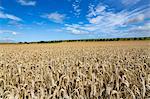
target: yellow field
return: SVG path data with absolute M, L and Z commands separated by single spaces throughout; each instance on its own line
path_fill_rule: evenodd
M 0 45 L 0 99 L 56 99 L 150 99 L 150 41 L 121 41 L 115 42 L 81 42 L 67 43 L 45 44 L 10 44 L 6 44 Z

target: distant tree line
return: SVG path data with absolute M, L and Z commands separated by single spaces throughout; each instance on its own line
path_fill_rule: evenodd
M 32 42 L 19 42 L 19 44 L 26 44 L 39 43 L 37 44 L 44 43 L 55 43 L 68 42 L 83 42 L 96 41 L 126 41 L 139 40 L 150 40 L 150 37 L 141 37 L 139 38 L 113 38 L 99 39 L 85 39 L 71 40 L 58 40 L 50 41 L 46 41 Z

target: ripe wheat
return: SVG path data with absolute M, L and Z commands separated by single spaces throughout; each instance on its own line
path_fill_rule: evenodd
M 139 46 L 137 45 L 116 45 L 114 46 L 96 43 L 64 43 L 60 44 L 48 44 L 10 45 L 0 45 L 0 98 L 3 99 L 66 99 L 126 99 L 150 99 L 150 54 L 149 56 L 150 49 L 149 45 L 144 44 Z

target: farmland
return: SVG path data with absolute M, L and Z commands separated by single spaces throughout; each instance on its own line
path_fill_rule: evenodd
M 68 42 L 49 44 L 1 44 L 0 47 L 0 98 L 4 99 L 8 98 L 9 99 L 149 99 L 150 97 L 150 41 L 115 41 L 113 42 Z

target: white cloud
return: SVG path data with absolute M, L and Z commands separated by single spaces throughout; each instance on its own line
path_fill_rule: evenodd
M 100 4 L 99 4 L 95 7 L 94 5 L 90 4 L 89 7 L 89 14 L 86 16 L 89 17 L 97 16 L 97 14 L 99 14 L 105 11 L 107 6 Z
M 96 11 L 94 12 L 99 13 L 104 12 L 106 10 L 106 6 L 100 4 L 96 7 Z
M 21 5 L 28 6 L 35 6 L 36 5 L 36 1 L 26 0 L 18 0 L 17 2 L 21 4 Z
M 146 18 L 144 18 L 144 14 L 141 14 L 136 17 L 132 18 L 128 20 L 128 23 L 139 22 L 137 21 L 142 21 Z
M 79 16 L 81 11 L 80 6 L 80 4 L 81 0 L 75 0 L 72 5 L 73 9 L 75 13 L 74 13 L 78 18 Z
M 132 32 L 130 31 L 135 32 L 135 31 L 138 32 L 136 31 L 141 32 L 142 31 L 147 32 L 148 35 L 150 35 L 150 23 L 145 23 L 144 25 L 136 26 L 133 27 L 128 30 L 128 31 Z
M 16 32 L 12 32 L 13 35 L 17 35 L 17 33 Z
M 16 16 L 2 12 L 1 10 L 0 12 L 0 18 L 5 19 L 9 19 L 17 21 L 22 21 L 22 19 Z
M 8 30 L 0 30 L 0 34 L 4 34 L 8 33 L 9 34 L 15 35 L 20 34 L 14 31 Z
M 132 5 L 136 4 L 142 0 L 122 0 L 122 4 L 126 6 L 128 5 Z
M 127 21 L 127 23 L 131 23 L 140 22 L 148 18 L 150 18 L 150 6 L 145 6 L 147 7 L 143 8 L 143 10 L 141 9 L 137 9 L 133 11 L 132 12 L 132 16 L 131 14 Z
M 127 34 L 131 32 L 130 27 L 131 29 L 130 25 L 131 25 L 135 28 L 137 28 L 137 25 L 132 25 L 134 22 L 134 24 L 138 22 L 142 22 L 148 18 L 150 18 L 150 15 L 148 13 L 150 12 L 150 8 L 146 6 L 145 7 L 141 7 L 131 11 L 123 10 L 119 12 L 114 12 L 108 9 L 107 6 L 100 4 L 99 5 L 95 7 L 94 5 L 90 5 L 89 8 L 89 14 L 87 16 L 87 20 L 90 22 L 87 24 L 68 24 L 64 26 L 66 26 L 66 30 L 70 32 L 70 33 L 77 34 L 88 34 L 105 35 L 116 35 L 120 36 L 127 33 Z M 144 32 L 145 36 L 147 31 L 148 34 L 148 30 L 144 30 L 140 29 L 141 30 L 137 29 L 136 32 L 134 28 L 134 34 L 138 33 L 138 35 L 143 32 Z M 107 11 L 106 9 L 107 7 Z M 138 32 L 139 31 L 141 32 Z
M 89 22 L 94 24 L 98 24 L 103 18 L 102 16 L 100 16 L 93 18 L 89 18 Z
M 123 31 L 121 31 L 119 32 L 125 35 L 136 36 L 138 36 L 149 37 L 150 35 L 150 28 L 143 26 L 145 25 L 137 26 L 135 25 Z
M 81 25 L 75 24 L 71 25 L 65 24 L 67 32 L 68 31 L 69 31 L 74 34 L 89 34 L 89 31 L 86 30 L 81 28 Z
M 8 24 L 7 22 L 8 26 L 14 26 L 18 28 L 23 28 L 24 25 L 21 23 L 17 21 L 11 20 L 9 22 L 8 20 Z
M 40 26 L 44 25 L 44 22 L 35 22 L 36 25 L 42 25 Z
M 4 15 L 9 19 L 16 20 L 17 21 L 21 21 L 21 19 L 20 18 L 13 15 L 7 14 Z
M 3 10 L 4 9 L 1 5 L 0 8 L 0 10 Z
M 15 40 L 11 37 L 2 37 L 4 38 L 0 38 L 0 42 L 3 43 L 8 43 L 15 42 Z
M 94 5 L 91 4 L 87 7 L 89 7 L 89 12 L 90 12 L 87 16 L 87 17 L 96 16 L 95 9 L 94 10 Z
M 64 19 L 66 18 L 64 14 L 60 14 L 56 12 L 52 13 L 51 13 L 44 16 L 45 17 L 49 19 L 49 20 L 54 22 L 57 23 L 63 23 Z

